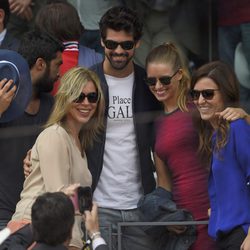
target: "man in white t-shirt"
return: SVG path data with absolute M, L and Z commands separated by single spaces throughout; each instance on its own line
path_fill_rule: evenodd
M 111 244 L 110 239 L 112 239 L 112 250 L 117 249 L 117 223 L 122 222 L 140 222 L 140 214 L 137 208 L 137 203 L 142 196 L 149 193 L 155 189 L 155 181 L 153 173 L 154 167 L 151 156 L 151 148 L 153 144 L 153 124 L 154 118 L 160 108 L 158 102 L 154 97 L 145 83 L 144 80 L 146 76 L 145 70 L 132 62 L 135 50 L 139 46 L 142 33 L 142 24 L 139 20 L 135 12 L 125 7 L 118 6 L 112 8 L 105 13 L 100 21 L 101 42 L 105 53 L 105 58 L 102 63 L 94 65 L 91 69 L 95 71 L 99 76 L 106 103 L 105 110 L 104 129 L 95 141 L 93 147 L 86 149 L 88 165 L 92 175 L 93 182 L 92 187 L 94 191 L 93 196 L 99 207 L 99 216 L 100 230 L 103 237 L 108 244 Z M 150 250 L 154 249 L 153 243 L 150 237 L 144 233 L 141 227 L 122 227 L 122 249 L 131 250 Z M 26 156 L 25 175 L 28 175 L 31 170 L 28 158 Z
M 101 79 L 102 87 L 105 96 L 106 106 L 105 128 L 103 132 L 96 141 L 93 147 L 87 151 L 88 162 L 93 178 L 94 200 L 98 203 L 99 209 L 99 217 L 102 234 L 106 241 L 109 242 L 109 226 L 111 226 L 112 234 L 112 249 L 117 249 L 117 239 L 116 235 L 118 222 L 141 221 L 137 207 L 137 203 L 142 196 L 152 191 L 155 187 L 155 181 L 153 175 L 153 171 L 154 167 L 151 159 L 150 152 L 152 141 L 152 124 L 155 113 L 160 107 L 144 82 L 146 76 L 144 70 L 140 67 L 134 64 L 132 60 L 136 49 L 139 46 L 142 33 L 142 24 L 139 20 L 135 12 L 125 7 L 117 7 L 112 8 L 105 13 L 100 21 L 101 42 L 105 53 L 105 58 L 103 62 L 92 67 Z M 151 239 L 144 233 L 140 227 L 123 227 L 122 236 L 122 249 L 138 250 L 153 249 Z

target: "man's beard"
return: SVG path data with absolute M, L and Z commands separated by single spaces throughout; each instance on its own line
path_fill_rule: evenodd
M 49 68 L 47 68 L 43 76 L 38 80 L 37 81 L 35 85 L 36 89 L 36 90 L 38 94 L 43 92 L 48 93 L 52 91 L 54 86 L 55 81 L 59 78 L 52 79 L 50 76 L 50 72 Z
M 110 52 L 112 53 L 106 54 L 106 56 L 112 67 L 113 68 L 116 70 L 123 70 L 129 63 L 133 57 L 133 56 L 132 54 L 130 58 L 128 53 L 124 53 L 118 54 L 119 53 L 114 53 Z M 114 60 L 113 58 L 115 57 L 122 57 L 127 59 L 125 60 L 121 60 L 123 61 Z

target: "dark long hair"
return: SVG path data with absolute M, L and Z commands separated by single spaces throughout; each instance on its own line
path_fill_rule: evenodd
M 191 89 L 193 89 L 199 80 L 204 77 L 209 78 L 214 81 L 220 90 L 223 100 L 224 104 L 224 108 L 231 107 L 239 107 L 239 83 L 235 74 L 232 68 L 227 64 L 220 61 L 214 61 L 201 66 L 198 70 L 194 72 L 191 83 Z M 213 133 L 213 129 L 211 125 L 206 121 L 200 119 L 200 117 L 196 122 L 199 132 L 199 137 L 200 141 L 199 150 L 202 154 L 211 156 L 212 149 L 211 148 L 211 141 Z M 229 128 L 229 123 L 223 119 L 219 122 L 215 146 L 215 150 L 218 151 L 226 145 Z

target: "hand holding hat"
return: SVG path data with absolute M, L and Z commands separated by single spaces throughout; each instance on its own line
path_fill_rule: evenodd
M 9 81 L 6 79 L 2 79 L 4 80 L 0 80 L 0 116 L 1 118 L 2 113 L 7 110 L 7 109 L 11 103 L 12 100 L 15 94 L 16 89 L 16 85 L 12 86 L 13 82 L 13 80 L 9 80 Z
M 0 122 L 8 122 L 17 118 L 22 115 L 30 100 L 32 92 L 32 86 L 29 67 L 25 59 L 21 55 L 14 51 L 8 50 L 0 50 L 0 112 L 1 116 L 0 118 Z

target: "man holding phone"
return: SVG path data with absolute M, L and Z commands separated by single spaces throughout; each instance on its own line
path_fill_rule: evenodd
M 69 242 L 71 238 L 71 234 L 74 221 L 74 216 L 75 212 L 71 201 L 67 195 L 72 194 L 72 191 L 66 190 L 67 196 L 63 192 L 45 193 L 37 198 L 32 207 L 32 224 L 29 224 L 19 230 L 10 236 L 0 247 L 1 250 L 7 249 L 14 250 L 24 250 L 31 246 L 34 240 L 37 242 L 32 249 L 37 250 L 53 249 L 58 250 L 66 250 Z M 92 241 L 92 250 L 109 250 L 99 231 L 98 212 L 97 205 L 94 203 L 91 211 L 85 210 L 83 217 L 86 229 Z M 72 185 L 69 187 L 71 190 L 80 185 Z

